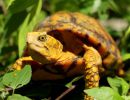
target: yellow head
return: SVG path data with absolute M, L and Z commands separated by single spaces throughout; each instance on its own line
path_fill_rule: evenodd
M 27 46 L 29 51 L 30 57 L 31 55 L 33 59 L 43 64 L 52 63 L 52 62 L 56 62 L 59 57 L 61 56 L 62 52 L 63 46 L 58 40 L 51 36 L 47 34 L 45 33 L 47 32 L 31 32 L 27 34 Z

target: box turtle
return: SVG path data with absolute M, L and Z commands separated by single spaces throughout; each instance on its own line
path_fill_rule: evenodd
M 72 76 L 80 74 L 84 74 L 85 86 L 85 88 L 90 88 L 97 87 L 99 84 L 99 74 L 102 73 L 109 74 L 114 73 L 119 71 L 121 75 L 121 70 L 123 66 L 122 61 L 119 50 L 118 49 L 114 41 L 110 35 L 106 32 L 98 22 L 98 21 L 92 18 L 77 12 L 73 13 L 67 12 L 58 12 L 54 14 L 45 19 L 34 31 L 35 32 L 29 32 L 27 35 L 27 48 L 24 57 L 20 58 L 14 63 L 13 68 L 14 68 L 18 70 L 22 68 L 25 64 L 31 64 L 33 69 L 33 77 L 31 77 L 35 80 L 50 80 L 63 79 L 63 78 Z M 85 100 L 90 100 L 94 98 L 92 98 L 88 96 L 85 96 Z

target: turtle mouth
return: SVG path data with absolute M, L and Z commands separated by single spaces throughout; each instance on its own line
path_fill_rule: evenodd
M 47 64 L 50 63 L 49 56 L 44 54 L 43 52 L 42 54 L 42 47 L 38 45 L 31 43 L 28 44 L 29 55 L 35 60 L 43 64 Z
M 38 45 L 33 43 L 28 43 L 27 41 L 27 47 L 31 50 L 36 51 L 40 53 L 40 50 L 42 47 Z
M 28 47 L 30 55 L 35 59 L 36 57 L 39 57 L 40 59 L 41 60 L 43 59 L 47 61 L 45 62 L 48 63 L 49 61 L 49 64 L 51 60 L 52 63 L 58 61 L 56 59 L 49 55 L 48 54 L 47 52 L 46 54 L 42 52 L 46 52 L 47 49 L 44 47 L 46 49 L 43 49 L 43 47 L 36 44 L 30 43 L 26 44 L 29 45 L 26 47 Z M 39 61 L 41 62 L 43 61 Z M 36 59 L 36 60 L 37 60 L 38 59 Z

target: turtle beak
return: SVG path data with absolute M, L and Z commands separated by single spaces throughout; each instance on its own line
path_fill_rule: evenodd
M 27 36 L 26 41 L 28 46 L 30 46 L 30 44 L 39 45 L 40 44 L 38 40 L 37 42 L 37 37 L 39 36 L 39 32 L 31 32 L 27 33 Z
M 27 44 L 33 43 L 34 38 L 35 36 L 35 32 L 29 32 L 28 34 L 27 32 L 27 36 L 26 40 Z

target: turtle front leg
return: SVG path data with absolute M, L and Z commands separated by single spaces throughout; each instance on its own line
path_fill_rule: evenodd
M 102 64 L 102 60 L 100 55 L 97 50 L 96 50 L 92 47 L 85 46 L 86 51 L 84 55 L 84 58 L 86 62 L 85 63 L 85 70 L 84 74 L 85 82 L 85 89 L 93 88 L 94 87 L 98 87 L 99 85 L 99 79 L 100 81 L 99 72 L 99 66 L 100 68 Z M 87 95 L 86 94 L 84 100 L 93 100 L 93 98 Z
M 34 61 L 31 56 L 26 56 L 28 57 L 22 57 L 16 60 L 16 61 L 12 66 L 13 69 L 20 70 L 24 67 L 25 64 L 29 64 Z

